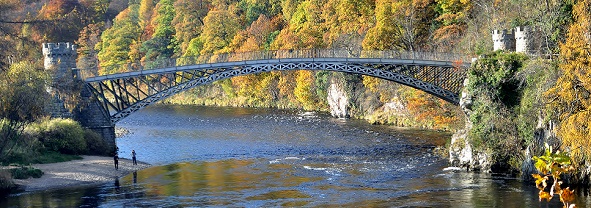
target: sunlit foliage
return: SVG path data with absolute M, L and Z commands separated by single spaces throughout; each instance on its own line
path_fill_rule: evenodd
M 532 159 L 534 160 L 536 168 L 540 174 L 531 174 L 535 180 L 536 186 L 540 191 L 539 194 L 539 200 L 549 202 L 555 195 L 559 195 L 559 196 L 564 208 L 574 208 L 575 206 L 574 202 L 575 200 L 574 190 L 572 190 L 568 187 L 562 188 L 563 181 L 560 179 L 563 175 L 575 170 L 568 155 L 563 152 L 558 151 L 554 152 L 552 147 L 545 143 L 545 154 L 541 156 L 534 156 Z M 548 183 L 552 183 L 552 185 L 548 187 Z
M 585 0 L 576 2 L 573 8 L 574 21 L 570 26 L 566 38 L 566 42 L 560 46 L 560 58 L 561 62 L 559 66 L 561 75 L 558 80 L 555 86 L 547 92 L 548 99 L 550 100 L 549 107 L 560 123 L 557 129 L 557 134 L 561 139 L 564 145 L 564 149 L 569 151 L 571 155 L 575 165 L 589 163 L 582 163 L 586 161 L 591 161 L 591 141 L 588 139 L 591 134 L 591 126 L 589 122 L 591 121 L 591 96 L 591 69 L 591 36 L 589 32 L 591 28 L 591 10 L 591 1 Z
M 521 54 L 509 53 L 503 53 L 498 51 L 480 58 L 469 71 L 468 77 L 469 81 L 468 90 L 473 99 L 471 107 L 472 111 L 469 118 L 473 125 L 469 132 L 468 137 L 478 148 L 492 153 L 493 163 L 498 164 L 498 168 L 502 170 L 516 169 L 520 168 L 519 156 L 518 152 L 525 146 L 525 138 L 520 138 L 516 124 L 520 122 L 515 118 L 518 113 L 516 109 L 520 101 L 521 89 L 515 75 L 522 69 L 526 56 Z

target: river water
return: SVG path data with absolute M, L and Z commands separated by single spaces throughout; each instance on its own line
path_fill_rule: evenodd
M 460 170 L 447 168 L 449 164 L 435 153 L 438 146 L 444 146 L 451 135 L 446 133 L 401 129 L 385 126 L 369 125 L 363 121 L 336 119 L 317 113 L 261 109 L 203 107 L 188 106 L 151 106 L 131 115 L 116 125 L 131 132 L 117 139 L 121 157 L 130 158 L 132 148 L 137 152 L 138 160 L 155 165 L 106 184 L 89 187 L 14 194 L 0 201 L 0 207 L 278 207 L 282 206 L 293 207 L 547 207 L 548 203 L 537 201 L 537 189 L 531 184 L 523 183 L 517 179 L 481 173 L 470 173 Z M 581 193 L 578 198 L 578 207 L 590 207 L 586 195 Z M 555 197 L 549 207 L 559 207 L 560 203 Z

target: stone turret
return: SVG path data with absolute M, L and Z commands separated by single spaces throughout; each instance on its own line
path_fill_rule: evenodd
M 71 70 L 76 68 L 76 62 L 77 54 L 76 45 L 69 43 L 43 43 L 44 66 L 46 70 L 56 70 L 56 73 L 54 75 L 54 79 L 60 80 L 64 76 L 71 76 Z
M 67 108 L 71 108 L 75 104 L 63 98 L 66 97 L 71 97 L 70 92 L 74 88 L 75 82 L 75 76 L 72 71 L 76 66 L 76 59 L 77 55 L 76 46 L 70 43 L 43 43 L 42 48 L 44 59 L 44 64 L 45 70 L 49 71 L 52 78 L 52 83 L 47 89 L 52 96 L 52 101 L 46 106 L 46 110 L 50 115 L 51 117 L 72 118 L 72 112 Z
M 513 32 L 514 31 L 509 32 L 506 30 L 493 30 L 492 37 L 494 45 L 494 50 L 501 50 L 514 51 L 515 49 L 515 36 Z
M 506 31 L 508 30 L 494 30 L 492 35 L 492 39 L 494 43 L 494 50 L 504 50 L 513 52 L 522 53 L 529 55 L 540 54 L 547 54 L 546 45 L 541 36 L 541 32 L 536 27 L 528 26 L 520 26 L 513 29 L 511 34 Z
M 530 27 L 522 26 L 515 28 L 515 35 L 514 33 L 515 39 L 515 52 L 528 54 L 532 52 L 534 50 L 533 48 L 534 44 L 533 43 L 532 32 Z

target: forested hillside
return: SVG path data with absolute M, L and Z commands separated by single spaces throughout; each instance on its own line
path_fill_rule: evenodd
M 540 10 L 538 14 L 526 13 L 513 13 L 507 8 L 522 8 L 527 11 L 528 1 L 512 3 L 481 1 L 417 0 L 413 1 L 373 0 L 344 1 L 334 0 L 233 0 L 170 0 L 94 1 L 52 0 L 47 1 L 7 1 L 2 8 L 4 23 L 3 31 L 8 41 L 3 44 L 2 48 L 13 49 L 15 44 L 19 50 L 5 54 L 3 61 L 39 57 L 39 46 L 41 42 L 75 42 L 79 49 L 78 67 L 82 69 L 98 69 L 98 73 L 111 73 L 121 69 L 114 69 L 110 66 L 132 62 L 144 62 L 203 54 L 288 49 L 327 48 L 354 50 L 383 50 L 428 51 L 458 53 L 474 56 L 491 49 L 490 31 L 494 28 L 509 28 L 524 24 L 542 25 L 546 27 L 548 38 L 555 46 L 560 29 L 556 29 L 558 22 L 533 22 L 549 14 Z M 385 123 L 406 126 L 447 129 L 456 129 L 462 125 L 462 114 L 456 107 L 429 95 L 388 81 L 362 76 L 301 70 L 290 72 L 274 72 L 239 77 L 194 89 L 166 101 L 173 103 L 287 108 L 328 111 L 327 92 L 331 84 L 347 89 L 344 96 L 349 103 L 347 116 L 367 119 L 374 123 Z M 560 10 L 561 4 L 548 4 L 547 10 Z
M 553 145 L 572 152 L 578 162 L 590 161 L 587 134 L 589 117 L 587 100 L 591 91 L 588 81 L 590 48 L 589 1 L 476 0 L 184 0 L 6 0 L 0 3 L 0 50 L 0 67 L 4 72 L 16 63 L 25 62 L 40 68 L 41 42 L 74 42 L 79 46 L 78 68 L 95 70 L 96 74 L 116 72 L 124 68 L 111 67 L 122 64 L 153 61 L 206 54 L 291 49 L 329 48 L 349 50 L 390 50 L 456 53 L 479 58 L 469 72 L 467 93 L 473 100 L 465 111 L 469 112 L 467 119 L 460 108 L 430 95 L 401 85 L 371 77 L 330 72 L 305 70 L 273 72 L 238 77 L 195 88 L 164 101 L 170 103 L 284 108 L 329 111 L 329 97 L 339 96 L 347 100 L 347 116 L 366 119 L 373 123 L 379 123 L 439 129 L 457 130 L 464 127 L 464 121 L 468 120 L 465 140 L 476 149 L 493 153 L 488 156 L 492 164 L 518 170 L 531 152 L 538 153 L 541 142 L 554 138 Z M 528 26 L 534 30 L 535 38 L 541 43 L 535 56 L 517 55 L 510 52 L 493 52 L 492 30 L 510 30 L 518 26 Z M 540 140 L 540 129 L 556 132 L 558 137 L 548 136 Z

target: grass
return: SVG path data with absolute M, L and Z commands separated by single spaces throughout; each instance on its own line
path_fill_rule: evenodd
M 33 159 L 31 163 L 38 164 L 44 164 L 53 163 L 64 162 L 74 160 L 79 160 L 83 159 L 81 156 L 77 155 L 71 155 L 63 154 L 55 152 L 46 152 Z
M 15 154 L 2 161 L 2 165 L 20 165 L 39 164 L 43 164 L 63 162 L 74 160 L 84 159 L 80 156 L 76 155 L 69 155 L 51 151 L 46 151 L 41 153 L 35 154 Z

